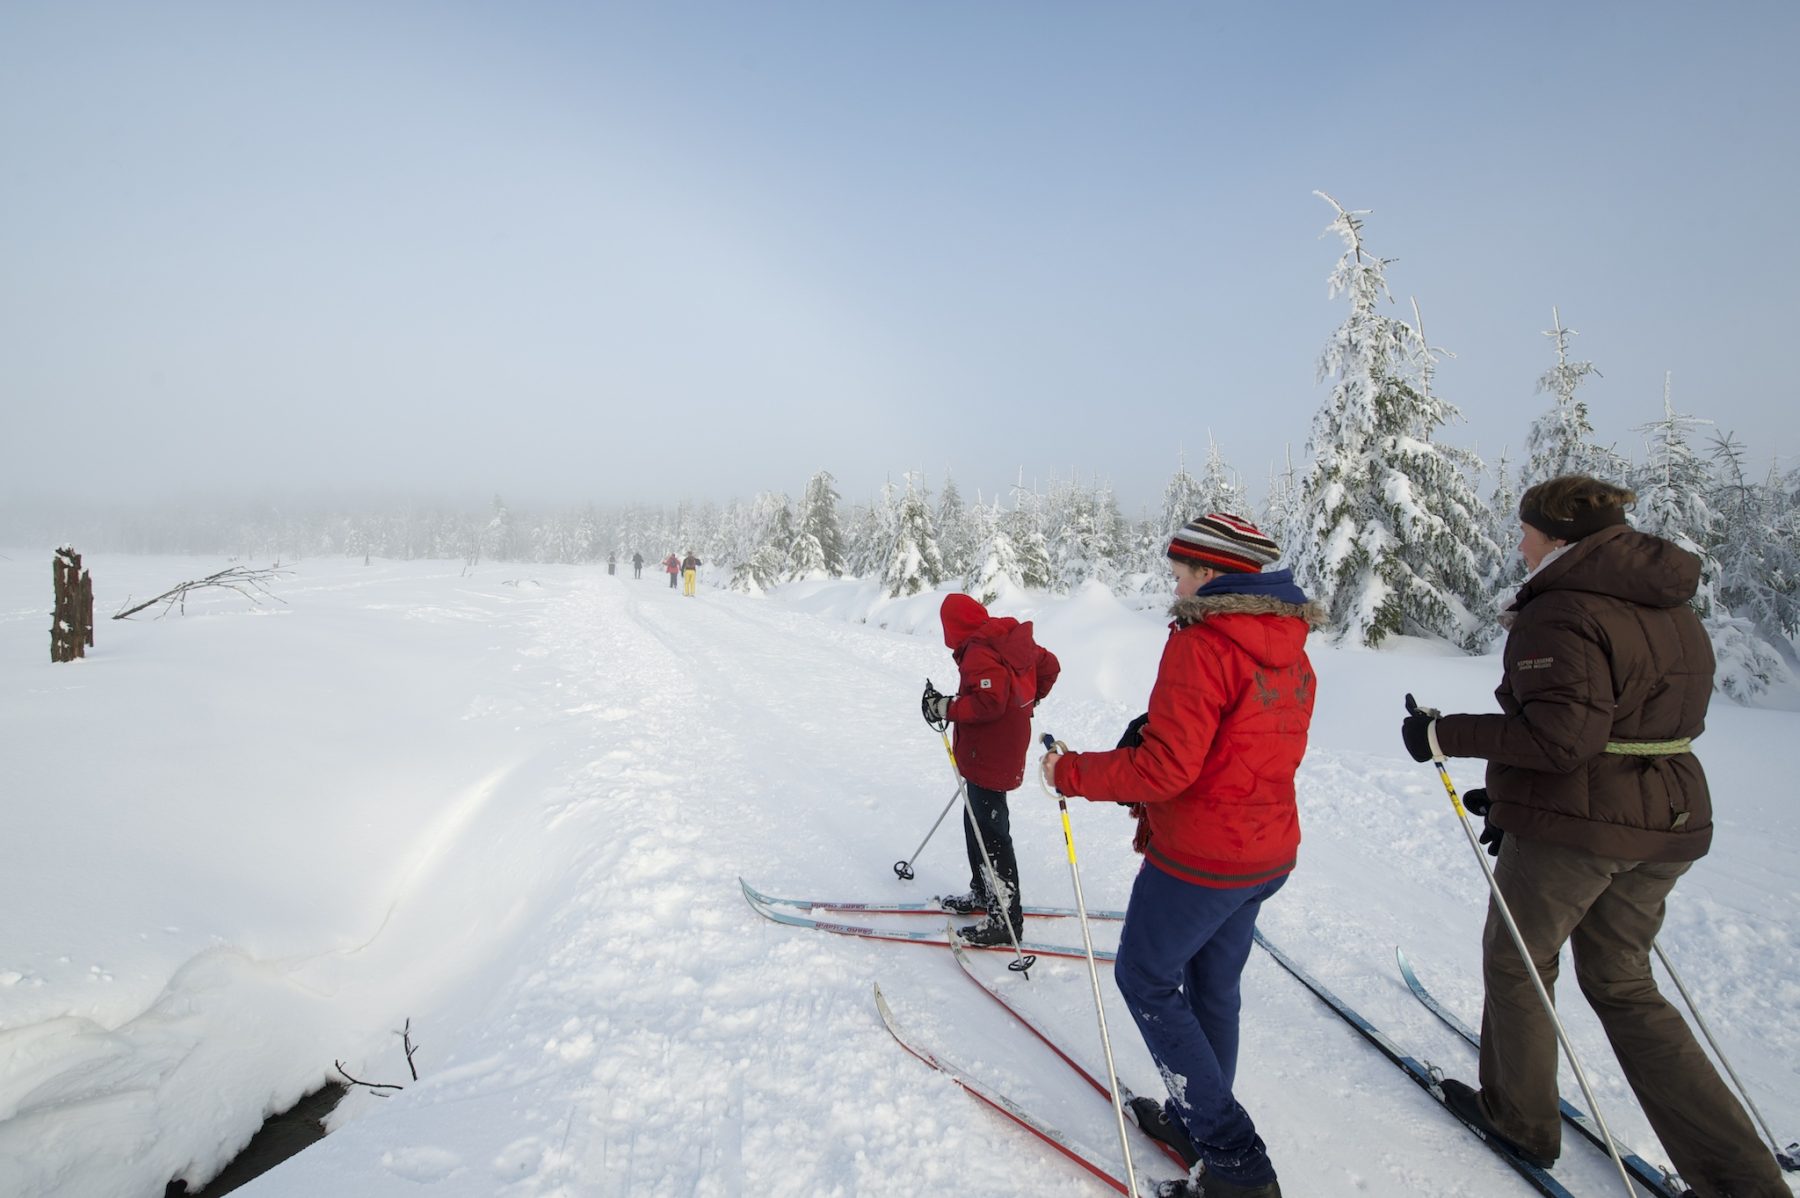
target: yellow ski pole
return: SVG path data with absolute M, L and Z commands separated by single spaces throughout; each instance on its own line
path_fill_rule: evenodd
M 1138 1190 L 1126 1126 L 1122 1098 L 1106 1021 L 1096 961 L 1079 873 L 1066 797 L 1049 785 L 1041 767 L 1038 771 L 1040 785 L 1057 799 L 1095 1004 L 1100 1035 L 1109 1074 L 1110 1093 L 1124 1159 L 1129 1193 L 1135 1196 Z M 1047 752 L 1067 753 L 1067 746 L 1046 732 L 1041 739 Z

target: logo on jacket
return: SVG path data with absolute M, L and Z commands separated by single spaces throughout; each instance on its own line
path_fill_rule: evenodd
M 1278 687 L 1270 683 L 1262 670 L 1258 669 L 1253 673 L 1253 682 L 1256 688 L 1258 699 L 1265 708 L 1271 707 L 1280 701 L 1281 696 Z
M 1553 666 L 1555 660 L 1553 656 L 1544 656 L 1535 658 L 1521 660 L 1516 668 L 1520 670 L 1531 670 L 1548 668 Z

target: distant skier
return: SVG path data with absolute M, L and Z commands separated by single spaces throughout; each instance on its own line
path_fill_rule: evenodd
M 1115 964 L 1115 980 L 1171 1095 L 1166 1105 L 1141 1096 L 1130 1103 L 1138 1124 L 1205 1171 L 1158 1190 L 1171 1198 L 1281 1198 L 1276 1173 L 1251 1117 L 1232 1095 L 1239 1047 L 1240 984 L 1261 904 L 1281 888 L 1294 866 L 1300 835 L 1293 780 L 1306 748 L 1316 681 L 1303 645 L 1311 627 L 1324 620 L 1285 570 L 1263 571 L 1280 556 L 1276 544 L 1239 516 L 1214 512 L 1178 529 L 1167 551 L 1175 583 L 1174 618 L 1145 716 L 1133 722 L 1119 748 L 1105 753 L 1046 753 L 1040 768 L 1062 794 L 1138 805 L 1138 841 L 1145 859 L 1133 886 Z
M 632 559 L 632 563 L 635 579 L 641 579 L 641 574 L 644 561 L 642 553 L 633 551 Z
M 698 567 L 704 563 L 690 549 L 681 563 L 684 595 L 690 597 L 695 595 Z
M 607 563 L 609 577 L 615 575 L 616 571 L 616 554 L 609 552 Z
M 662 562 L 663 567 L 669 578 L 669 589 L 675 589 L 681 566 L 681 559 L 671 552 Z
M 1011 835 L 1006 793 L 1020 786 L 1030 740 L 1032 715 L 1037 703 L 1051 691 L 1061 669 L 1057 657 L 1034 642 L 1032 624 L 1007 617 L 994 617 L 974 598 L 957 592 L 944 597 L 940 612 L 944 640 L 959 667 L 959 684 L 955 696 L 940 694 L 928 682 L 920 706 L 927 722 L 941 729 L 946 722 L 955 725 L 953 752 L 958 770 L 966 784 L 969 807 L 964 813 L 965 843 L 971 878 L 969 893 L 943 899 L 945 909 L 959 913 L 989 912 L 985 920 L 961 928 L 957 934 L 970 945 L 1007 945 L 1022 935 L 1022 907 L 1018 866 Z M 985 845 L 1001 891 L 997 894 L 985 867 L 981 846 Z

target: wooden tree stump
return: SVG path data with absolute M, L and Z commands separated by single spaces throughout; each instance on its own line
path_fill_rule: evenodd
M 58 549 L 53 560 L 54 606 L 51 634 L 51 655 L 53 663 L 71 661 L 85 656 L 85 648 L 94 645 L 92 584 L 88 572 L 82 569 L 80 556 L 69 545 Z

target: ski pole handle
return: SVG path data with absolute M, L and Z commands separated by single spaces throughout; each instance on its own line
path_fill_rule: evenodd
M 1047 755 L 1053 753 L 1068 753 L 1067 745 L 1056 739 L 1049 733 L 1044 733 L 1041 737 L 1041 742 L 1045 749 Z M 1040 761 L 1039 777 L 1040 783 L 1048 793 L 1061 800 L 1063 796 L 1046 777 Z
M 1068 858 L 1073 869 L 1076 864 L 1076 852 L 1073 840 L 1068 804 L 1065 797 L 1046 777 L 1040 764 L 1039 781 L 1045 792 L 1057 799 Z M 1054 738 L 1051 734 L 1045 733 L 1040 739 L 1047 753 L 1066 752 L 1066 746 Z
M 1405 697 L 1405 705 L 1409 715 L 1421 715 L 1434 720 L 1441 716 L 1441 710 L 1434 708 L 1419 706 L 1410 691 Z

